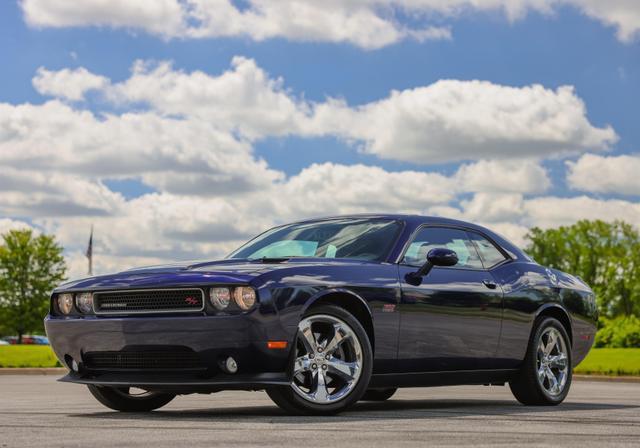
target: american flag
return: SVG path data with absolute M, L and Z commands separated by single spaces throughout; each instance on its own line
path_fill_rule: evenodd
M 92 276 L 92 267 L 93 245 L 93 226 L 91 226 L 91 229 L 90 236 L 87 249 L 85 254 L 88 259 L 88 274 Z

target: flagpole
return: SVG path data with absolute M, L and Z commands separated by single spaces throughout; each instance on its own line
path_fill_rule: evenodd
M 90 236 L 86 254 L 85 254 L 88 259 L 88 275 L 93 275 L 93 268 L 92 270 L 93 262 L 93 223 L 91 226 Z

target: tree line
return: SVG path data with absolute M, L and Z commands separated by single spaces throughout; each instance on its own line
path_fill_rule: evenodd
M 600 346 L 640 346 L 640 250 L 640 233 L 632 225 L 618 221 L 610 223 L 599 220 L 591 221 L 583 220 L 572 225 L 549 229 L 532 228 L 526 236 L 527 244 L 525 251 L 537 262 L 578 276 L 594 290 L 601 317 L 600 326 L 596 342 Z M 48 310 L 51 291 L 66 278 L 66 267 L 62 247 L 53 236 L 42 234 L 35 235 L 31 230 L 11 230 L 3 235 L 0 244 L 0 335 L 11 334 L 20 337 L 24 334 L 43 332 L 43 318 Z

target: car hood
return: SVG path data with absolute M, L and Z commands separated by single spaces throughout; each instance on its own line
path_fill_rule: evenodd
M 229 259 L 216 261 L 194 262 L 185 262 L 137 268 L 114 274 L 92 277 L 68 282 L 58 287 L 54 292 L 89 290 L 100 290 L 130 288 L 170 287 L 191 286 L 201 284 L 246 284 L 261 275 L 277 270 L 296 268 L 307 266 L 354 264 L 368 264 L 372 262 L 357 260 L 311 258 L 280 258 L 274 259 L 248 260 L 244 259 Z

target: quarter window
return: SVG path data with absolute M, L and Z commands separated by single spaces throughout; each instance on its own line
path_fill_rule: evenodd
M 462 230 L 442 227 L 425 227 L 419 231 L 407 250 L 402 263 L 420 267 L 426 260 L 426 256 L 431 249 L 438 248 L 446 248 L 456 252 L 459 261 L 456 267 L 473 268 L 477 268 L 481 269 L 483 266 L 473 243 L 470 241 L 466 232 Z
M 479 234 L 472 232 L 468 232 L 470 237 L 475 244 L 477 248 L 485 268 L 489 269 L 507 259 L 494 244 Z

